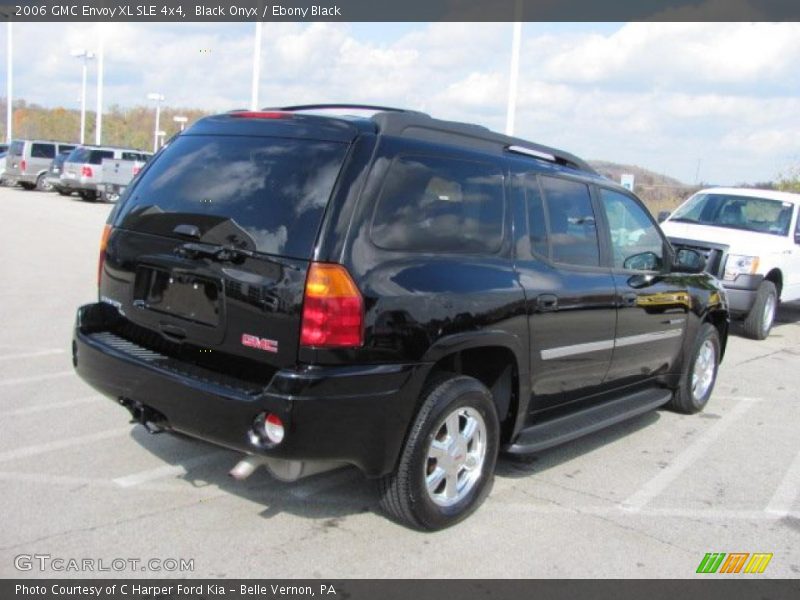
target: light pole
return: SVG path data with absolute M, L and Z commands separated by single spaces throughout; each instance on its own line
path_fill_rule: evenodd
M 154 100 L 156 104 L 155 124 L 154 131 L 154 140 L 153 153 L 157 152 L 159 143 L 160 121 L 160 105 L 165 99 L 164 95 L 156 92 L 152 92 L 147 95 L 148 100 Z
M 514 134 L 518 79 L 519 73 L 519 60 L 521 40 L 522 19 L 522 5 L 521 0 L 517 0 L 515 4 L 515 21 L 513 27 L 512 48 L 509 75 L 509 86 L 507 104 L 506 126 L 505 133 L 510 136 Z
M 86 49 L 77 49 L 72 51 L 72 56 L 78 58 L 82 58 L 82 77 L 81 100 L 80 134 L 80 145 L 84 144 L 85 131 L 86 95 L 86 88 L 88 61 L 94 58 L 94 54 Z
M 183 132 L 184 130 L 185 125 L 188 121 L 188 117 L 180 115 L 173 117 L 173 121 L 180 124 L 180 131 Z
M 258 99 L 260 72 L 260 60 L 262 41 L 262 24 L 259 20 L 255 25 L 254 53 L 253 57 L 251 91 L 251 97 L 250 108 L 253 112 L 258 110 Z
M 105 27 L 103 23 L 98 23 L 98 46 L 97 79 L 96 111 L 95 134 L 95 145 L 101 145 L 102 133 L 103 103 L 103 88 L 104 66 L 104 49 Z
M 10 145 L 12 139 L 13 111 L 12 106 L 12 86 L 13 66 L 12 51 L 13 47 L 12 40 L 12 24 L 9 20 L 7 24 L 7 63 L 6 67 L 7 85 L 7 90 L 6 98 L 7 102 L 6 113 L 6 133 L 7 141 Z

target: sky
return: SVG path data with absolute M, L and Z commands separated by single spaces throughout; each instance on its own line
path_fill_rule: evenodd
M 515 135 L 566 150 L 584 158 L 638 165 L 690 183 L 731 184 L 772 180 L 800 160 L 800 23 L 523 23 Z M 422 110 L 436 117 L 478 123 L 502 132 L 505 126 L 512 30 L 511 23 L 264 23 L 259 94 L 261 106 L 327 102 L 379 104 Z M 14 97 L 50 107 L 79 108 L 81 62 L 70 54 L 76 48 L 96 49 L 100 34 L 105 37 L 105 107 L 146 105 L 149 91 L 165 94 L 165 105 L 220 111 L 249 107 L 255 24 L 251 23 L 163 23 L 18 23 L 14 25 Z M 90 63 L 87 107 L 95 109 L 96 65 Z M 0 95 L 5 95 L 6 26 L 0 28 L 2 83 Z

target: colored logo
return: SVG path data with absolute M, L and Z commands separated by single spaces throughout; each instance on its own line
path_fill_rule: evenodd
M 750 574 L 763 573 L 766 569 L 773 556 L 773 553 L 706 553 L 704 557 L 697 568 L 696 572 L 705 574 L 714 573 L 723 574 L 743 573 Z
M 259 337 L 244 333 L 241 338 L 241 344 L 247 347 L 273 353 L 278 353 L 278 342 L 274 340 Z

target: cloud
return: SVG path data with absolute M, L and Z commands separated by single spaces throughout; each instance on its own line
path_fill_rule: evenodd
M 800 23 L 630 23 L 616 28 L 541 24 L 524 26 L 516 122 L 518 135 L 587 157 L 635 163 L 691 182 L 699 157 L 704 164 L 702 178 L 719 183 L 769 179 L 800 151 L 792 133 L 800 128 L 800 69 Z M 269 23 L 264 25 L 260 95 L 262 106 L 332 101 L 392 105 L 424 110 L 442 118 L 471 121 L 502 131 L 505 121 L 511 29 L 509 23 L 433 23 L 397 30 L 372 23 L 368 36 L 346 23 Z M 222 111 L 249 105 L 254 25 L 250 23 L 181 23 L 159 24 L 121 23 L 106 26 L 105 105 L 145 105 L 148 91 L 163 92 L 168 105 Z M 72 48 L 95 44 L 97 25 L 85 23 L 15 23 L 15 95 L 48 106 L 78 107 L 80 63 L 69 55 Z M 94 64 L 90 68 L 88 107 L 94 108 Z M 743 10 L 751 6 L 746 0 L 738 0 Z M 5 28 L 1 28 L 0 44 L 5 44 Z

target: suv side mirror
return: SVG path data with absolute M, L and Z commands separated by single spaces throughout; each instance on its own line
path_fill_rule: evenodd
M 639 270 L 650 271 L 659 270 L 661 261 L 659 257 L 653 252 L 647 251 L 632 255 L 626 258 L 623 263 L 623 268 L 629 270 Z
M 706 268 L 706 259 L 700 253 L 693 249 L 685 248 L 678 248 L 675 259 L 671 270 L 675 271 L 691 273 L 700 273 Z
M 660 211 L 657 216 L 657 220 L 659 224 L 665 221 L 670 215 L 670 211 Z

